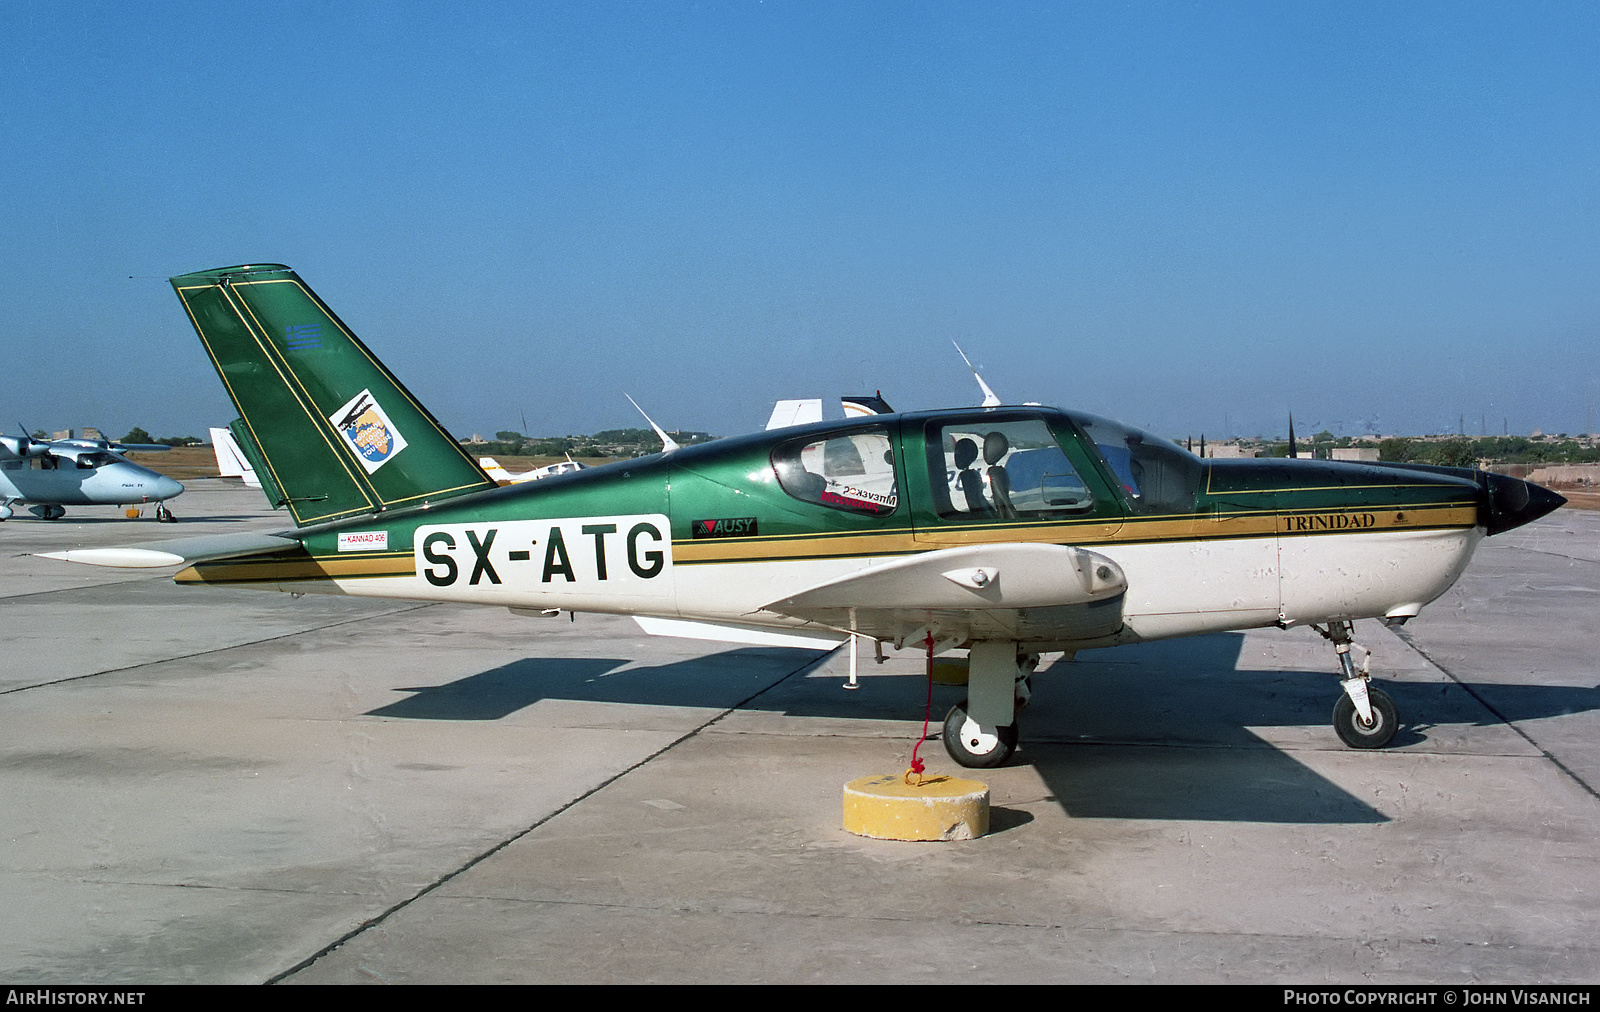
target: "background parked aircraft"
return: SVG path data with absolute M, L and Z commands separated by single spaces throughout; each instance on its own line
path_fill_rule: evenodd
M 128 444 L 99 439 L 73 438 L 43 441 L 24 435 L 0 437 L 0 521 L 13 517 L 16 503 L 29 504 L 29 511 L 43 519 L 59 519 L 65 515 L 67 506 L 157 504 L 157 519 L 167 523 L 174 519 L 164 502 L 184 492 L 181 483 L 124 459 L 122 452 L 162 452 L 171 448 L 162 444 Z

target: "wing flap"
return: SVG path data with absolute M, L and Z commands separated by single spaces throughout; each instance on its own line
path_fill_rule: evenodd
M 786 630 L 722 622 L 709 622 L 641 616 L 634 616 L 635 622 L 649 635 L 664 636 L 768 646 L 826 650 L 833 650 L 848 638 L 844 635 L 828 630 Z

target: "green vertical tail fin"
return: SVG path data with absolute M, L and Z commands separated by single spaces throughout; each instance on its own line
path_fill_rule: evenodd
M 299 526 L 447 498 L 498 486 L 293 271 L 281 265 L 251 265 L 207 270 L 170 279 L 240 415 L 240 424 L 261 458 L 256 468 L 265 489 L 270 481 Z

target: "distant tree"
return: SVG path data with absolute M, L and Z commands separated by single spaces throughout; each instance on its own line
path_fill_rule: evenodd
M 1410 439 L 1399 437 L 1380 439 L 1378 446 L 1380 453 L 1380 459 L 1387 461 L 1406 462 L 1414 459 L 1413 443 Z
M 1428 454 L 1429 462 L 1445 466 L 1464 467 L 1474 467 L 1479 459 L 1473 441 L 1463 438 L 1455 438 L 1433 444 Z
M 134 426 L 119 442 L 132 443 L 153 444 L 155 441 L 148 432 L 141 427 Z

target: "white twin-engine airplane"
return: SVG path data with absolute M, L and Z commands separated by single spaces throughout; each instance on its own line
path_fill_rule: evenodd
M 0 437 L 0 522 L 11 518 L 18 503 L 30 504 L 29 511 L 41 519 L 56 520 L 65 516 L 67 506 L 156 504 L 156 519 L 167 523 L 174 519 L 164 502 L 184 492 L 183 484 L 125 459 L 123 452 L 165 452 L 172 448 L 163 444 L 128 444 L 99 439 L 73 438 L 46 441 L 22 435 Z
M 281 265 L 248 265 L 187 274 L 171 280 L 261 456 L 257 469 L 272 500 L 288 508 L 294 530 L 54 554 L 72 561 L 135 567 L 182 566 L 177 582 L 487 604 L 522 610 L 576 610 L 636 615 L 650 629 L 748 642 L 836 645 L 853 636 L 932 652 L 968 651 L 968 697 L 945 718 L 944 743 L 957 763 L 980 767 L 1002 764 L 1017 746 L 1017 708 L 1039 654 L 1230 630 L 1314 624 L 1334 643 L 1342 680 L 1333 720 L 1341 739 L 1358 749 L 1387 745 L 1398 723 L 1394 704 L 1350 658 L 1353 620 L 1406 621 L 1454 584 L 1481 539 L 1534 520 L 1564 503 L 1563 497 L 1521 480 L 1472 470 L 1301 460 L 1204 460 L 1155 435 L 1085 413 L 1024 404 L 854 417 L 739 436 L 520 484 L 499 487 L 295 274 Z

